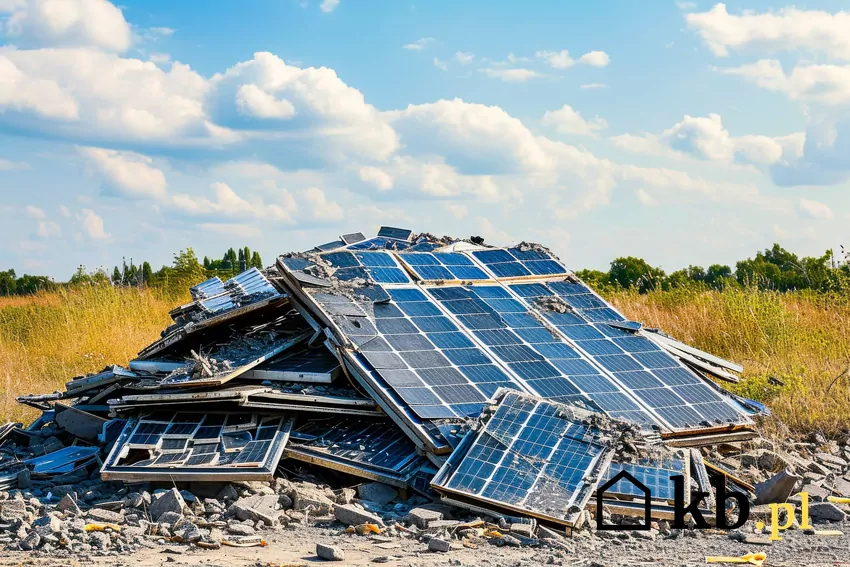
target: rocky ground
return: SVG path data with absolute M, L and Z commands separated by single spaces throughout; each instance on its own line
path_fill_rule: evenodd
M 704 565 L 706 555 L 738 555 L 766 552 L 769 565 L 850 565 L 850 505 L 813 502 L 812 515 L 815 530 L 838 530 L 842 535 L 817 535 L 793 528 L 782 533 L 783 541 L 771 542 L 753 526 L 765 511 L 758 509 L 746 526 L 733 532 L 670 529 L 666 522 L 656 523 L 651 531 L 595 531 L 593 523 L 571 535 L 492 518 L 479 519 L 465 512 L 436 505 L 418 495 L 403 501 L 393 488 L 371 482 L 354 489 L 333 490 L 315 484 L 278 479 L 271 483 L 237 483 L 227 485 L 211 497 L 175 489 L 146 490 L 95 481 L 67 487 L 57 486 L 48 494 L 41 491 L 13 490 L 0 496 L 0 543 L 6 547 L 0 555 L 0 565 L 22 564 L 51 565 L 89 564 L 98 565 L 227 565 L 307 565 L 323 562 L 344 565 L 376 564 L 429 566 L 444 565 Z

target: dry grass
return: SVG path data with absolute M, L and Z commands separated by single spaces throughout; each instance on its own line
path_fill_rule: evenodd
M 5 420 L 26 421 L 33 418 L 37 412 L 16 403 L 15 396 L 25 393 L 45 393 L 64 389 L 64 384 L 74 376 L 100 370 L 109 363 L 126 364 L 142 347 L 156 339 L 169 322 L 168 311 L 176 303 L 148 290 L 124 289 L 100 286 L 26 297 L 0 298 L 0 416 Z
M 739 363 L 746 367 L 742 383 L 731 388 L 746 397 L 767 403 L 773 411 L 791 430 L 799 433 L 818 429 L 829 435 L 850 428 L 850 375 L 834 380 L 850 366 L 850 297 L 820 294 L 760 292 L 749 290 L 730 290 L 719 292 L 674 291 L 645 294 L 617 293 L 608 298 L 628 316 L 649 326 L 658 327 L 675 337 L 706 351 Z M 781 380 L 785 386 L 773 385 L 768 381 L 772 376 Z
M 680 340 L 745 365 L 744 381 L 734 388 L 742 395 L 768 403 L 777 416 L 798 432 L 818 429 L 832 435 L 850 425 L 850 376 L 838 379 L 828 392 L 830 382 L 850 365 L 850 298 L 830 295 L 784 294 L 751 291 L 697 292 L 680 290 L 640 295 L 622 292 L 609 297 L 629 317 L 663 329 Z M 0 298 L 0 418 L 30 420 L 36 413 L 15 403 L 14 397 L 22 393 L 42 393 L 61 389 L 72 376 L 99 370 L 110 363 L 126 364 L 143 347 L 153 341 L 169 323 L 168 310 L 186 298 L 168 298 L 150 290 L 120 289 L 97 287 L 19 298 Z M 786 384 L 778 387 L 768 382 L 768 377 L 777 377 Z

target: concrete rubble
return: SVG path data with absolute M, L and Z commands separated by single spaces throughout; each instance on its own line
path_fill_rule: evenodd
M 763 407 L 722 390 L 712 379 L 740 368 L 626 320 L 558 263 L 545 248 L 525 243 L 512 249 L 489 248 L 478 238 L 453 240 L 384 226 L 375 239 L 354 233 L 306 252 L 287 254 L 264 272 L 255 269 L 223 282 L 217 277 L 191 288 L 192 301 L 172 311 L 173 323 L 126 368 L 116 365 L 69 381 L 64 391 L 18 398 L 42 413 L 31 425 L 9 424 L 0 428 L 0 546 L 57 557 L 131 554 L 145 547 L 169 552 L 267 545 L 269 534 L 308 525 L 326 526 L 341 537 L 372 538 L 378 563 L 391 560 L 384 552 L 400 540 L 414 540 L 425 551 L 444 553 L 483 546 L 539 548 L 569 554 L 582 540 L 674 539 L 689 531 L 670 528 L 671 497 L 653 495 L 650 531 L 597 531 L 597 525 L 630 525 L 640 520 L 644 502 L 614 481 L 615 472 L 685 474 L 691 488 L 710 493 L 704 509 L 714 508 L 712 478 L 748 495 L 753 511 L 745 527 L 728 535 L 756 543 L 755 521 L 769 517 L 769 503 L 787 502 L 800 508 L 807 493 L 810 520 L 818 525 L 847 521 L 850 509 L 850 433 L 832 441 L 819 436 L 777 444 L 757 436 L 755 426 Z M 634 355 L 649 368 L 663 355 L 675 360 L 677 376 L 693 377 L 692 389 L 680 392 L 689 408 L 688 392 L 704 385 L 730 407 L 714 422 L 675 422 L 676 414 L 653 410 L 635 380 L 648 378 L 608 363 L 608 343 L 585 344 L 577 330 L 580 323 L 626 349 L 644 348 L 656 358 Z M 523 453 L 516 430 L 498 429 L 501 412 L 514 410 L 508 400 L 546 414 L 537 436 L 570 437 L 556 428 L 584 428 L 591 459 L 582 478 L 566 481 L 556 473 L 567 452 Z M 485 477 L 498 474 L 536 479 L 519 502 L 451 484 L 474 460 L 478 443 L 504 447 L 500 470 L 480 458 L 471 469 Z M 637 409 L 615 412 L 589 385 L 605 378 Z M 544 385 L 555 385 L 555 373 L 540 378 L 528 373 L 549 362 L 579 395 L 541 394 Z M 316 544 L 316 556 L 325 561 L 345 561 L 344 547 L 335 540 Z M 524 338 L 513 348 L 488 343 L 500 323 Z M 434 352 L 451 357 L 451 364 L 429 373 Z M 534 297 L 544 287 L 567 290 L 563 297 Z M 597 507 L 595 490 L 610 479 L 611 490 Z M 444 325 L 436 337 L 412 325 Z M 658 423 L 640 426 L 639 411 Z M 476 365 L 468 383 L 459 371 Z M 568 346 L 580 354 L 557 358 Z M 437 299 L 419 300 L 424 290 Z

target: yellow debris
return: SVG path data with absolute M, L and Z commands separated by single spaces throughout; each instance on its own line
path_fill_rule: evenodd
M 841 497 L 829 496 L 828 498 L 827 496 L 827 501 L 838 504 L 850 504 L 850 498 L 846 497 Z
M 367 523 L 356 525 L 355 530 L 358 535 L 376 534 L 380 534 L 381 530 L 379 526 L 375 524 Z
M 93 531 L 105 531 L 106 529 L 110 529 L 116 532 L 120 532 L 122 528 L 118 525 L 110 523 L 91 523 L 84 526 L 84 531 L 88 532 Z
M 759 567 L 763 565 L 767 558 L 765 553 L 749 553 L 739 557 L 707 556 L 706 559 L 706 563 L 747 563 L 755 565 Z

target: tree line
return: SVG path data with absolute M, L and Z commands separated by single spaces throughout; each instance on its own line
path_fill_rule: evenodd
M 837 257 L 831 249 L 818 257 L 799 257 L 776 244 L 771 248 L 757 252 L 754 257 L 737 262 L 734 269 L 729 265 L 713 264 L 706 268 L 692 265 L 668 274 L 661 268 L 652 266 L 643 259 L 634 257 L 620 257 L 611 262 L 608 271 L 584 270 L 575 273 L 594 288 L 608 291 L 629 290 L 645 293 L 650 291 L 683 288 L 702 290 L 720 290 L 730 287 L 754 287 L 764 290 L 787 291 L 802 290 L 850 292 L 850 255 L 842 246 Z M 14 270 L 0 271 L 0 295 L 24 295 L 53 290 L 59 287 L 86 284 L 109 284 L 117 286 L 149 286 L 180 293 L 190 286 L 210 277 L 217 276 L 224 280 L 252 267 L 263 269 L 261 255 L 245 247 L 237 249 L 229 248 L 218 260 L 205 257 L 200 262 L 191 247 L 174 254 L 172 264 L 153 271 L 148 261 L 139 264 L 123 262 L 121 267 L 115 266 L 110 276 L 103 268 L 90 272 L 81 265 L 66 283 L 58 283 L 45 276 L 24 275 L 18 278 Z
M 67 282 L 57 282 L 45 276 L 36 276 L 25 274 L 18 277 L 13 269 L 0 272 L 0 296 L 27 295 L 43 291 L 53 291 L 61 287 L 71 287 L 80 285 L 109 284 L 115 286 L 160 288 L 167 291 L 184 292 L 187 287 L 211 277 L 217 276 L 224 280 L 253 267 L 260 269 L 264 267 L 260 254 L 246 246 L 238 249 L 229 248 L 220 259 L 211 259 L 205 256 L 202 264 L 198 259 L 193 249 L 189 248 L 174 254 L 172 264 L 163 266 L 155 272 L 147 261 L 137 264 L 132 260 L 128 263 L 124 260 L 121 267 L 115 265 L 110 275 L 103 267 L 90 272 L 84 265 L 79 266 Z
M 646 293 L 650 291 L 683 288 L 702 290 L 720 290 L 730 287 L 752 287 L 783 292 L 801 290 L 850 292 L 850 255 L 842 246 L 838 257 L 831 249 L 818 257 L 800 257 L 784 249 L 777 243 L 770 248 L 756 253 L 755 257 L 737 262 L 734 269 L 729 265 L 713 264 L 707 268 L 692 265 L 668 274 L 661 268 L 652 266 L 642 259 L 634 257 L 619 257 L 612 262 L 608 271 L 590 270 L 577 271 L 576 275 L 597 289 L 612 291 L 620 289 Z

